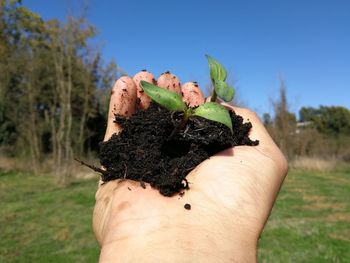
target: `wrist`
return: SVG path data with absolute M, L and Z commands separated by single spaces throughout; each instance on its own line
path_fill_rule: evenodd
M 189 215 L 188 220 L 183 220 L 183 216 L 165 216 L 135 219 L 124 221 L 120 224 L 116 222 L 112 223 L 111 228 L 107 229 L 102 244 L 100 262 L 175 262 L 179 261 L 190 262 L 256 262 L 257 246 L 257 238 L 253 234 L 244 230 L 244 227 L 239 227 L 234 225 L 233 220 L 228 224 L 223 224 L 223 220 L 218 218 L 203 218 L 194 212 L 193 214 Z
M 204 239 L 195 241 L 191 238 L 184 240 L 171 239 L 171 237 L 167 237 L 163 239 L 140 239 L 139 236 L 125 240 L 118 240 L 103 244 L 101 250 L 100 263 L 111 262 L 175 262 L 179 261 L 188 262 L 246 262 L 256 262 L 256 245 L 248 243 L 242 242 L 242 240 L 232 240 L 229 248 L 221 246 L 221 242 L 213 242 L 213 240 Z

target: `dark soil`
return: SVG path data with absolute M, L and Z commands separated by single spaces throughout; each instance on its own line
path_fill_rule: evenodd
M 190 210 L 191 210 L 191 205 L 187 203 L 184 205 L 184 207 L 185 209 Z
M 166 196 L 171 196 L 188 188 L 186 177 L 188 173 L 204 160 L 217 153 L 232 146 L 243 145 L 257 146 L 258 142 L 249 139 L 248 134 L 252 126 L 251 123 L 243 123 L 243 118 L 232 112 L 230 113 L 233 126 L 233 135 L 225 125 L 199 117 L 191 118 L 186 125 L 171 137 L 174 128 L 178 126 L 182 117 L 181 113 L 174 113 L 153 103 L 147 110 L 141 110 L 135 113 L 131 118 L 127 119 L 116 115 L 116 122 L 122 124 L 123 130 L 119 135 L 114 134 L 109 141 L 101 143 L 99 156 L 102 166 L 107 170 L 102 172 L 102 180 L 105 182 L 116 179 L 128 179 L 139 181 L 142 186 L 146 182 Z

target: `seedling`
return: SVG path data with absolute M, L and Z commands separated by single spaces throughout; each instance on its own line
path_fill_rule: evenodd
M 198 116 L 224 124 L 233 132 L 231 119 L 228 110 L 223 106 L 215 102 L 217 96 L 218 96 L 227 102 L 232 100 L 234 95 L 234 89 L 225 83 L 226 77 L 226 71 L 223 66 L 211 57 L 207 55 L 207 57 L 210 67 L 210 74 L 212 82 L 214 86 L 213 95 L 212 93 L 211 101 L 194 108 L 189 107 L 182 101 L 182 97 L 178 94 L 159 87 L 145 81 L 141 81 L 141 86 L 146 94 L 154 101 L 170 110 L 183 112 L 183 119 L 179 125 L 183 127 L 191 116 Z
M 225 68 L 217 61 L 208 55 L 206 55 L 210 68 L 210 76 L 212 83 L 214 87 L 213 92 L 211 98 L 211 102 L 215 102 L 218 95 L 223 101 L 228 102 L 232 100 L 235 92 L 233 87 L 232 87 L 225 82 L 227 77 L 227 74 Z

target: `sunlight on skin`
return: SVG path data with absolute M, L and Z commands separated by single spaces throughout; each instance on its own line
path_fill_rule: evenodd
M 201 90 L 200 89 L 199 85 L 195 82 L 187 82 L 181 86 L 182 96 L 183 96 L 183 100 L 188 106 L 193 107 L 198 106 L 204 103 L 205 101 L 204 97 Z
M 151 98 L 145 93 L 140 85 L 140 83 L 142 80 L 154 84 L 156 83 L 155 79 L 153 74 L 147 71 L 142 71 L 138 73 L 133 77 L 133 81 L 135 82 L 137 89 L 137 97 L 140 101 L 139 103 L 139 107 L 142 109 L 147 109 L 151 102 Z
M 159 194 L 158 190 L 152 189 L 148 184 L 145 190 L 137 182 L 116 180 L 102 185 L 96 193 L 96 204 L 93 217 L 93 226 L 96 237 L 102 248 L 99 262 L 133 262 L 137 261 L 148 262 L 172 262 L 179 260 L 186 262 L 256 262 L 257 241 L 269 215 L 287 171 L 287 163 L 284 157 L 271 138 L 255 113 L 247 109 L 233 107 L 234 111 L 254 124 L 250 134 L 250 139 L 259 139 L 260 144 L 254 147 L 240 146 L 226 150 L 208 159 L 195 168 L 187 177 L 190 184 L 190 190 L 186 191 L 184 196 L 165 197 Z M 113 122 L 115 113 L 129 116 L 136 108 L 137 85 L 131 83 L 132 79 L 124 76 L 124 82 L 116 81 L 111 98 L 109 119 L 105 139 L 109 138 L 114 133 L 120 132 L 121 128 Z M 181 82 L 169 72 L 167 77 L 169 84 L 161 78 L 163 87 L 173 87 L 173 81 Z M 186 203 L 191 204 L 191 210 L 183 209 Z M 126 96 L 124 90 L 125 86 L 132 91 Z M 198 93 L 201 97 L 197 99 L 203 102 L 204 98 Z M 185 98 L 190 97 L 184 93 Z
M 119 133 L 121 130 L 121 126 L 115 123 L 114 124 L 115 114 L 117 114 L 129 117 L 134 113 L 136 108 L 137 90 L 136 85 L 130 77 L 124 76 L 117 80 L 111 92 L 111 96 L 108 115 L 107 126 L 104 141 L 106 141 L 115 133 Z
M 180 81 L 176 76 L 169 72 L 166 72 L 162 74 L 158 77 L 157 84 L 160 88 L 161 87 L 170 91 L 177 92 L 175 93 L 181 94 L 181 86 Z

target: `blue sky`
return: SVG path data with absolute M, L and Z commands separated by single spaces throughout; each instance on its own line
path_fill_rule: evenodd
M 287 87 L 287 93 L 291 110 L 297 112 L 301 106 L 338 105 L 350 108 L 350 1 L 344 0 L 224 0 L 210 1 L 206 0 L 148 1 L 135 1 L 89 0 L 88 20 L 98 28 L 99 34 L 95 42 L 101 49 L 105 62 L 114 59 L 121 68 L 131 75 L 142 69 L 147 69 L 157 75 L 168 69 L 179 77 L 182 82 L 197 80 L 203 88 L 209 81 L 209 72 L 205 54 L 209 54 L 221 62 L 229 70 L 229 79 L 235 84 L 238 98 L 247 106 L 255 110 L 260 114 L 271 111 L 270 99 L 277 96 L 280 83 L 279 79 L 282 75 Z M 69 7 L 74 15 L 78 14 L 78 1 L 58 0 L 24 0 L 24 5 L 41 15 L 45 19 L 53 18 L 64 19 Z

